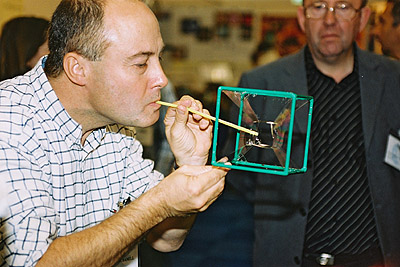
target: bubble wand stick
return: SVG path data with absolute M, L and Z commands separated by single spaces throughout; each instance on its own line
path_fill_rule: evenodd
M 246 128 L 221 119 L 219 119 L 218 122 L 225 125 L 236 129 L 247 133 L 256 136 L 257 136 L 260 134 L 257 132 Z M 187 108 L 189 112 L 194 113 L 192 114 L 197 114 L 201 116 L 210 120 L 214 121 L 217 119 L 214 117 L 209 115 L 190 108 Z M 170 107 L 177 108 L 177 105 L 175 104 L 170 103 L 162 101 L 158 101 L 155 103 L 162 105 Z

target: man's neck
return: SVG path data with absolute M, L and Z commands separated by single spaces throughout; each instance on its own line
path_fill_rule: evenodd
M 347 52 L 334 58 L 325 58 L 316 56 L 312 54 L 313 59 L 316 66 L 323 74 L 334 79 L 338 83 L 340 82 L 351 73 L 353 72 L 354 66 L 354 55 L 353 48 Z
M 85 94 L 83 89 L 71 83 L 64 75 L 60 75 L 60 77 L 56 78 L 49 78 L 49 81 L 52 87 L 63 106 L 68 113 L 71 118 L 81 125 L 82 131 L 81 144 L 83 145 L 88 135 L 95 129 L 105 126 L 110 123 L 99 120 L 99 116 L 91 107 L 87 99 L 87 95 Z

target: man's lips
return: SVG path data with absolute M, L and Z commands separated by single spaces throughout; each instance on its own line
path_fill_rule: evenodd
M 155 103 L 161 99 L 156 99 L 158 100 L 155 100 L 149 103 L 150 106 L 154 106 L 161 107 L 161 105 L 157 103 Z
M 335 38 L 339 38 L 339 35 L 334 33 L 326 33 L 328 34 L 323 34 L 321 37 L 324 39 Z

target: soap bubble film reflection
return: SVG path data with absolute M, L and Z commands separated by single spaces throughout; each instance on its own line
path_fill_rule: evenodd
M 254 94 L 255 89 L 250 89 L 247 91 L 235 91 L 228 87 L 231 90 L 222 90 L 221 98 L 219 99 L 221 107 L 229 107 L 229 112 L 222 110 L 219 118 L 223 120 L 230 120 L 234 123 L 243 127 L 257 132 L 258 136 L 249 134 L 242 131 L 232 131 L 229 140 L 235 140 L 234 144 L 227 142 L 222 154 L 219 148 L 218 156 L 227 156 L 233 165 L 262 167 L 282 169 L 286 167 L 298 169 L 302 167 L 304 162 L 304 157 L 293 157 L 290 153 L 290 149 L 293 144 L 292 140 L 304 139 L 300 142 L 304 145 L 306 137 L 306 133 L 294 129 L 294 122 L 300 122 L 300 118 L 306 118 L 306 127 L 310 112 L 310 99 L 294 99 L 290 92 L 288 97 Z M 228 130 L 223 128 L 218 131 L 217 140 L 225 142 L 228 137 L 226 134 Z M 290 130 L 292 126 L 292 132 L 289 136 Z M 301 152 L 305 153 L 305 147 Z

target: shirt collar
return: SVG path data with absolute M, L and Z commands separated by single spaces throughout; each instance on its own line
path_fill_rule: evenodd
M 306 45 L 304 51 L 306 66 L 306 71 L 309 72 L 314 71 L 318 72 L 320 75 L 327 76 L 320 72 L 319 70 L 316 66 L 314 61 L 310 50 L 308 45 Z M 358 74 L 358 54 L 357 47 L 356 43 L 353 43 L 354 63 L 353 70 L 351 74 L 348 75 L 350 75 L 355 74 L 353 73 Z
M 48 79 L 44 72 L 44 66 L 48 56 L 44 56 L 38 63 L 32 71 L 39 78 L 33 83 L 37 82 L 38 84 L 34 85 L 37 94 L 42 107 L 45 111 L 59 128 L 58 130 L 65 140 L 68 140 L 74 144 L 81 144 L 82 130 L 82 126 L 71 117 L 66 110 L 57 96 Z M 106 133 L 105 127 L 100 127 L 102 128 L 95 129 L 86 139 L 83 149 L 88 153 L 89 153 L 98 147 L 101 143 Z
M 33 87 L 38 98 L 39 103 L 44 110 L 59 129 L 57 129 L 64 138 L 69 140 L 74 143 L 80 143 L 82 133 L 82 129 L 81 125 L 72 118 L 68 113 L 60 101 L 52 87 L 47 77 L 44 72 L 44 67 L 47 56 L 44 56 L 37 64 L 32 71 L 34 76 L 39 77 L 33 81 L 32 80 Z

